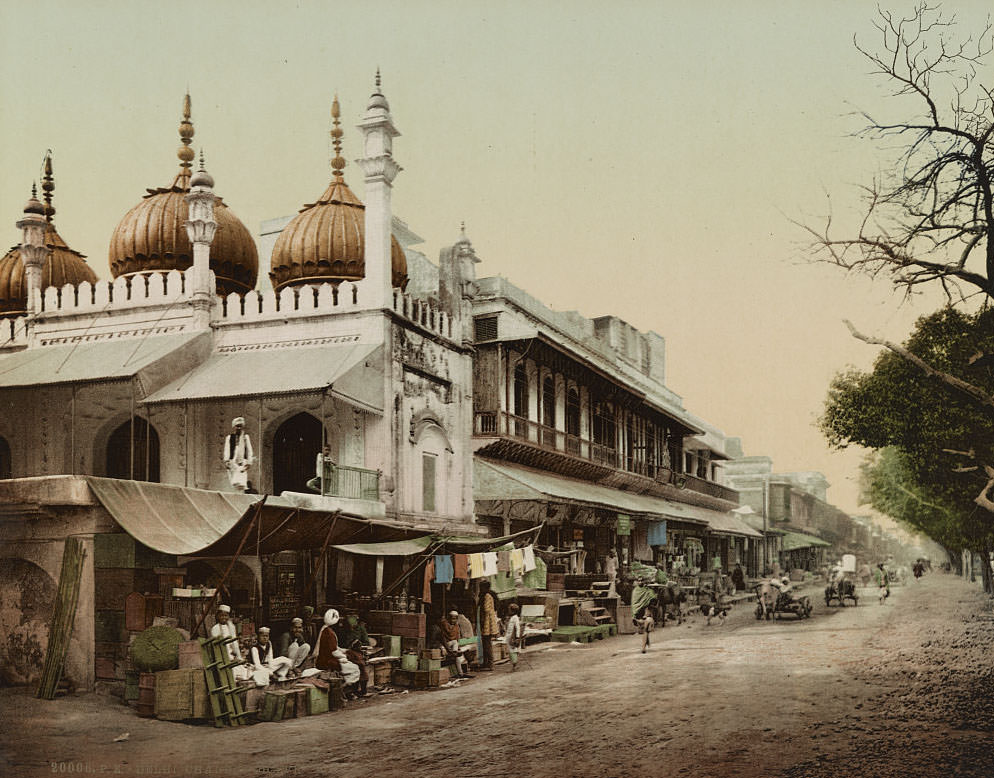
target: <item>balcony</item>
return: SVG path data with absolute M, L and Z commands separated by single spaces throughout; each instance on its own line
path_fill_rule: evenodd
M 334 466 L 326 470 L 323 486 L 322 496 L 327 496 L 372 501 L 379 501 L 379 471 L 346 466 Z
M 637 461 L 628 461 L 617 449 L 505 412 L 488 411 L 474 413 L 474 437 L 495 437 L 522 443 L 540 451 L 557 453 L 572 458 L 577 464 L 575 476 L 597 480 L 611 472 L 634 473 L 659 483 L 686 489 L 721 500 L 739 503 L 739 496 L 737 490 L 685 473 L 677 473 L 663 466 Z M 544 467 L 568 474 L 563 468 Z M 529 461 L 523 464 L 537 464 Z

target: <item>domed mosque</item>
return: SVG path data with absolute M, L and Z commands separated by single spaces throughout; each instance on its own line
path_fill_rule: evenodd
M 42 289 L 50 286 L 61 287 L 66 284 L 77 284 L 87 281 L 92 284 L 97 281 L 97 276 L 87 263 L 83 254 L 70 248 L 55 229 L 54 219 L 55 209 L 52 205 L 53 193 L 55 188 L 51 152 L 45 158 L 42 188 L 44 193 L 45 205 L 38 202 L 34 191 L 25 211 L 44 215 L 47 222 L 44 241 L 50 251 L 42 272 Z M 12 248 L 0 261 L 0 317 L 24 316 L 27 309 L 27 285 L 19 245 Z
M 346 163 L 341 154 L 340 106 L 336 95 L 331 110 L 334 127 L 331 131 L 335 152 L 332 162 L 333 178 L 328 188 L 316 202 L 305 205 L 281 232 L 272 250 L 270 277 L 273 287 L 277 292 L 286 287 L 311 283 L 355 281 L 365 278 L 365 207 L 344 181 L 343 171 Z M 404 289 L 408 281 L 406 256 L 396 238 L 391 238 L 391 274 L 393 287 Z M 377 92 L 372 99 L 382 98 L 377 83 Z
M 115 229 L 110 241 L 109 260 L 111 274 L 115 278 L 154 271 L 186 270 L 193 264 L 193 252 L 185 226 L 189 208 L 183 196 L 190 191 L 191 169 L 194 152 L 190 146 L 194 132 L 191 120 L 191 96 L 185 95 L 183 107 L 183 118 L 178 131 L 182 144 L 179 148 L 180 170 L 169 187 L 149 189 L 143 199 L 125 215 Z M 217 294 L 224 296 L 232 292 L 245 293 L 255 288 L 258 274 L 258 253 L 250 232 L 218 197 L 213 208 L 218 229 L 210 249 L 210 269 L 215 273 Z

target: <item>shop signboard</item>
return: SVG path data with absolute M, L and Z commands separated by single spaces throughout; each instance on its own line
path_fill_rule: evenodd
M 617 535 L 622 536 L 630 536 L 631 532 L 631 518 L 628 514 L 617 514 Z

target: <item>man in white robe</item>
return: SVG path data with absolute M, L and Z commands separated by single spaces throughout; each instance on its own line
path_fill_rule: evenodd
M 229 482 L 232 487 L 238 491 L 245 492 L 248 485 L 248 470 L 254 461 L 254 454 L 248 433 L 244 431 L 245 421 L 243 417 L 236 417 L 232 422 L 232 432 L 225 437 L 222 459 L 228 472 Z
M 218 606 L 216 614 L 216 622 L 212 627 L 210 633 L 212 637 L 237 638 L 237 631 L 230 619 L 230 606 L 222 604 Z M 244 663 L 231 667 L 235 680 L 241 680 L 249 678 L 251 674 L 245 662 L 237 639 L 225 644 L 227 655 L 230 661 L 236 661 Z
M 253 671 L 252 676 L 257 686 L 261 687 L 269 684 L 273 676 L 278 681 L 285 681 L 292 664 L 291 660 L 283 656 L 276 657 L 270 638 L 270 629 L 266 627 L 259 627 L 257 635 L 257 644 L 250 649 L 250 660 Z

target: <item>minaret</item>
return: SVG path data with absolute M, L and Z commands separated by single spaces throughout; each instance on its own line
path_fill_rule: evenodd
M 215 300 L 215 291 L 212 284 L 210 268 L 210 246 L 216 233 L 217 223 L 214 217 L 214 205 L 216 198 L 213 192 L 214 180 L 204 168 L 203 154 L 201 153 L 199 169 L 191 176 L 189 193 L 183 197 L 188 204 L 188 218 L 185 224 L 188 236 L 193 248 L 192 283 L 192 301 L 194 310 L 195 326 L 199 328 L 207 328 L 210 324 L 210 313 Z
M 392 216 L 391 205 L 392 183 L 401 168 L 392 158 L 392 139 L 400 134 L 394 126 L 387 101 L 380 89 L 380 75 L 377 69 L 376 80 L 376 91 L 371 95 L 364 118 L 358 126 L 364 136 L 364 158 L 357 160 L 365 175 L 365 278 L 362 284 L 359 302 L 366 308 L 392 308 L 392 281 L 391 264 L 392 242 Z
M 42 271 L 52 250 L 44 244 L 48 224 L 45 206 L 37 200 L 37 189 L 33 184 L 31 197 L 25 206 L 23 218 L 16 223 L 16 227 L 22 230 L 22 242 L 19 248 L 19 253 L 24 267 L 27 290 L 27 312 L 29 316 L 41 313 Z

